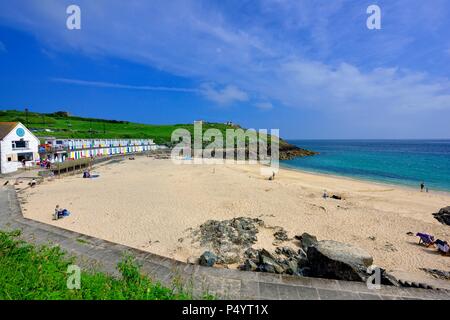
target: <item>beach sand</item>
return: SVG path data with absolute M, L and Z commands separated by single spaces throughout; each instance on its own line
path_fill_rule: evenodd
M 449 269 L 450 258 L 439 255 L 435 249 L 428 249 L 418 245 L 418 238 L 407 233 L 425 232 L 433 234 L 437 238 L 450 240 L 450 227 L 440 224 L 431 214 L 450 204 L 450 195 L 446 193 L 422 193 L 418 190 L 330 176 L 281 169 L 274 181 L 269 181 L 260 174 L 259 165 L 175 165 L 169 160 L 157 160 L 145 157 L 137 157 L 134 161 L 127 160 L 97 167 L 93 171 L 101 176 L 95 179 L 82 179 L 80 174 L 46 182 L 34 188 L 19 192 L 25 217 L 64 228 L 184 261 L 190 256 L 201 254 L 203 249 L 189 240 L 190 228 L 195 228 L 210 219 L 220 220 L 243 216 L 262 219 L 268 226 L 280 226 L 286 229 L 290 237 L 305 232 L 315 235 L 320 240 L 329 239 L 352 244 L 364 249 L 373 255 L 375 265 L 388 269 L 419 272 L 419 268 Z M 273 249 L 270 228 L 258 234 L 258 242 L 255 247 Z M 56 203 L 70 211 L 70 216 L 57 221 L 51 221 Z M 322 199 L 324 188 L 331 194 L 343 195 L 344 200 Z

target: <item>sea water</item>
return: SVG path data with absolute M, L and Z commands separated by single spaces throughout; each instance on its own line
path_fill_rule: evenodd
M 421 181 L 431 190 L 450 191 L 450 140 L 290 140 L 289 142 L 303 148 L 321 153 L 311 157 L 298 158 L 291 160 L 281 161 L 281 166 L 308 171 L 332 174 L 386 183 L 415 187 L 419 188 Z

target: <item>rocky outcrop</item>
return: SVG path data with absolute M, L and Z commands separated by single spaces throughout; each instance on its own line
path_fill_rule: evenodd
M 450 226 L 450 206 L 443 208 L 437 213 L 434 213 L 433 215 L 437 220 L 443 224 L 448 225 Z
M 275 232 L 273 234 L 275 240 L 274 240 L 272 244 L 276 246 L 281 245 L 282 243 L 287 241 L 290 240 L 288 236 L 287 231 L 280 227 L 277 227 Z
M 403 287 L 410 287 L 427 289 L 442 290 L 450 290 L 450 282 L 447 280 L 440 277 L 446 273 L 438 270 L 440 276 L 432 275 L 436 278 L 432 279 L 422 273 L 416 272 L 409 272 L 397 270 L 391 270 L 384 272 L 383 277 L 389 279 L 392 284 L 396 286 Z M 437 270 L 423 269 L 422 270 L 428 273 L 435 273 Z
M 276 249 L 275 253 L 272 253 L 264 249 L 257 250 L 251 254 L 253 258 L 249 258 L 245 260 L 244 264 L 240 266 L 240 270 L 251 271 L 255 271 L 272 273 L 296 275 L 305 275 L 307 268 L 307 261 L 306 254 L 300 249 L 302 251 L 297 252 L 293 249 L 289 247 L 280 247 Z
M 357 281 L 365 281 L 367 278 L 367 268 L 372 265 L 373 261 L 372 256 L 362 249 L 351 245 L 330 240 L 323 240 L 325 241 L 320 241 L 315 245 L 309 247 L 307 253 L 311 276 L 329 278 L 340 280 Z
M 372 265 L 373 259 L 368 253 L 361 249 L 347 244 L 329 240 L 319 241 L 313 236 L 306 233 L 296 237 L 301 239 L 301 244 L 302 248 L 295 250 L 293 248 L 286 246 L 276 248 L 275 253 L 271 253 L 264 249 L 247 251 L 248 257 L 245 262 L 241 267 L 242 270 L 274 273 L 328 278 L 341 280 L 356 281 L 365 281 L 368 276 L 367 272 L 367 268 Z
M 303 233 L 302 235 L 296 235 L 295 238 L 296 239 L 300 241 L 300 245 L 304 252 L 307 252 L 309 247 L 312 246 L 316 245 L 318 242 L 317 238 L 314 236 L 307 233 Z
M 285 230 L 281 228 L 280 229 L 276 231 L 273 235 L 276 240 L 281 241 L 285 241 L 289 240 L 289 238 L 287 234 L 286 230 Z
M 223 221 L 209 220 L 192 233 L 194 237 L 206 250 L 199 258 L 199 265 L 212 266 L 216 264 L 229 265 L 238 264 L 241 270 L 328 278 L 341 280 L 358 281 L 365 281 L 368 276 L 367 268 L 372 265 L 373 259 L 366 251 L 357 247 L 347 244 L 329 240 L 318 241 L 316 237 L 307 233 L 300 234 L 293 237 L 300 242 L 292 242 L 288 235 L 287 231 L 280 227 L 265 226 L 261 219 L 241 217 Z M 257 242 L 257 235 L 261 227 L 273 229 L 274 244 L 276 247 L 273 252 L 265 249 L 256 249 L 251 246 Z M 194 263 L 195 259 L 190 259 L 190 263 Z
M 282 160 L 290 160 L 299 157 L 313 156 L 319 153 L 312 151 L 300 148 L 285 141 L 281 139 L 280 138 L 279 147 L 279 159 Z
M 450 271 L 446 271 L 435 269 L 426 268 L 422 268 L 420 269 L 431 275 L 435 278 L 437 279 L 446 280 L 450 280 Z
M 250 218 L 240 217 L 229 220 L 218 221 L 216 220 L 210 220 L 200 226 L 199 229 L 193 232 L 193 236 L 195 240 L 199 241 L 202 246 L 208 248 L 216 254 L 217 258 L 217 263 L 224 264 L 233 264 L 237 263 L 241 260 L 242 252 L 250 248 L 257 240 L 258 227 L 264 225 L 262 220 L 255 218 Z

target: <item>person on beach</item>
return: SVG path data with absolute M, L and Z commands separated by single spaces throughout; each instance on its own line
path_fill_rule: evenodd
M 37 183 L 35 179 L 33 178 L 30 183 L 29 182 L 30 187 L 35 187 Z
M 327 199 L 329 197 L 327 191 L 328 190 L 324 190 L 323 197 L 325 199 Z
M 58 205 L 56 205 L 54 214 L 53 219 L 54 220 L 58 220 L 64 217 L 66 217 L 70 215 L 70 212 L 66 209 L 60 209 L 60 206 Z
M 56 205 L 54 213 L 53 220 L 58 220 L 60 216 L 61 211 L 59 205 Z
M 425 185 L 423 181 L 420 185 L 421 191 L 422 192 L 423 192 Z
M 83 178 L 90 178 L 91 176 L 90 172 L 88 171 L 90 170 L 85 170 L 83 173 Z

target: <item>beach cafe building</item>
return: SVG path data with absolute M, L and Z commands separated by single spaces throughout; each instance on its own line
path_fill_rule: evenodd
M 154 143 L 152 139 L 59 139 L 48 137 L 45 140 L 45 144 L 40 147 L 41 158 L 46 158 L 52 163 L 59 162 L 63 162 L 67 160 L 75 160 L 85 158 L 90 158 L 123 154 L 122 155 L 144 152 L 158 149 L 158 146 Z
M 20 122 L 0 122 L 0 172 L 3 174 L 14 172 L 25 166 L 28 167 L 34 166 L 39 160 L 39 155 L 38 151 L 40 142 L 39 139 Z

